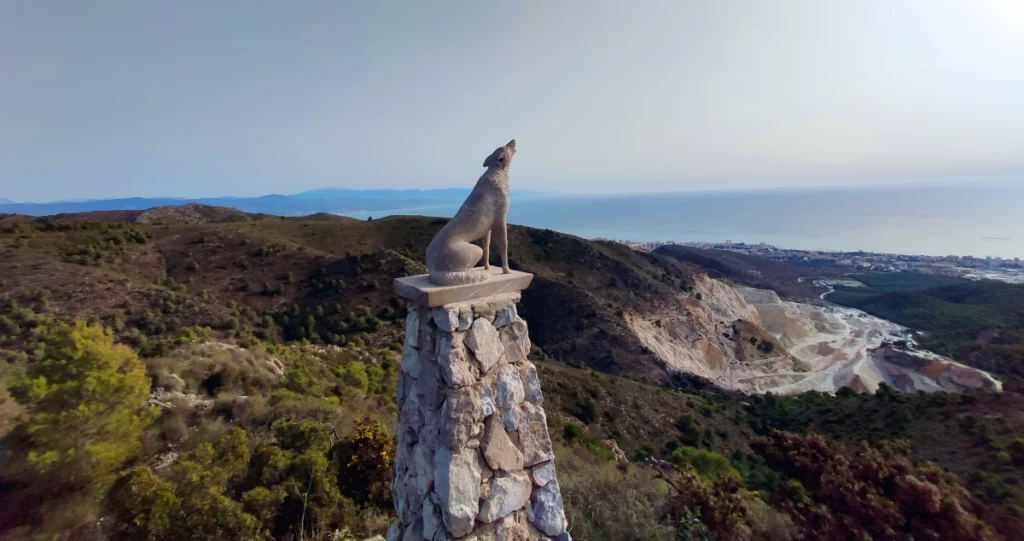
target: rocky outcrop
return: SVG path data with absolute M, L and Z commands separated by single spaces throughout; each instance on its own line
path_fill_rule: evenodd
M 147 405 L 169 410 L 179 406 L 198 413 L 205 413 L 211 410 L 214 404 L 214 400 L 204 398 L 196 394 L 186 393 L 161 389 L 156 389 L 152 393 Z
M 624 470 L 628 468 L 629 462 L 624 451 L 621 450 L 614 439 L 609 439 L 604 441 L 605 446 L 612 452 L 615 457 L 617 467 Z
M 398 519 L 388 532 L 387 541 L 453 540 L 458 539 L 486 541 L 570 540 L 566 521 L 536 368 L 527 358 L 530 348 L 527 326 L 514 309 L 519 294 L 492 297 L 458 305 L 430 308 L 410 304 L 398 392 L 400 410 L 392 491 Z

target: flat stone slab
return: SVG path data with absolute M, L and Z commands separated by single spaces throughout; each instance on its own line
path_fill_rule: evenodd
M 459 303 L 501 294 L 517 292 L 528 287 L 533 278 L 533 274 L 512 270 L 510 274 L 503 274 L 500 268 L 492 266 L 487 272 L 478 266 L 477 270 L 489 273 L 489 279 L 479 283 L 443 286 L 432 284 L 426 274 L 393 279 L 393 288 L 398 295 L 412 302 L 428 307 L 435 307 Z

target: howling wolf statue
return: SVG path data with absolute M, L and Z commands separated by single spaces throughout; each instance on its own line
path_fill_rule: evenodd
M 507 250 L 506 216 L 509 206 L 509 184 L 508 173 L 511 160 L 515 153 L 516 142 L 513 140 L 489 154 L 483 164 L 487 169 L 477 182 L 474 188 L 456 214 L 431 241 L 426 252 L 426 262 L 431 283 L 438 285 L 452 285 L 482 282 L 488 280 L 490 242 L 493 236 L 497 250 L 500 254 L 502 269 L 505 274 L 509 273 Z M 470 243 L 481 239 L 482 248 Z M 483 269 L 475 266 L 483 259 Z

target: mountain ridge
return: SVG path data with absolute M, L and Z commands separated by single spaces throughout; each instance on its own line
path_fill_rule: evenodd
M 415 189 L 370 189 L 322 188 L 288 195 L 282 194 L 268 194 L 251 197 L 237 197 L 233 196 L 188 198 L 168 197 L 140 197 L 44 202 L 15 202 L 8 199 L 0 199 L 0 213 L 42 216 L 69 213 L 121 210 L 145 210 L 150 208 L 181 205 L 189 203 L 230 207 L 241 211 L 290 216 L 298 216 L 321 212 L 340 213 L 362 211 L 394 210 L 441 204 L 456 204 L 462 201 L 469 192 L 469 188 Z M 538 196 L 544 192 L 516 191 L 519 196 Z

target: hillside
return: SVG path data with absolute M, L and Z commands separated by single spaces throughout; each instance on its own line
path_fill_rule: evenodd
M 400 329 L 392 323 L 404 308 L 390 290 L 394 276 L 421 272 L 420 254 L 444 221 L 418 217 L 396 217 L 365 222 L 342 218 L 287 219 L 245 214 L 230 210 L 191 205 L 146 211 L 60 216 L 17 225 L 0 223 L 9 232 L 0 243 L 5 290 L 17 298 L 30 298 L 46 288 L 54 312 L 63 316 L 96 317 L 108 321 L 117 318 L 149 335 L 167 335 L 197 324 L 225 333 L 290 339 L 313 330 L 326 343 L 343 344 L 357 337 L 378 344 L 398 339 Z M 567 363 L 664 382 L 671 376 L 662 363 L 648 352 L 622 320 L 623 311 L 649 312 L 681 294 L 693 280 L 691 269 L 664 258 L 640 254 L 618 244 L 589 242 L 578 238 L 530 228 L 510 228 L 510 265 L 537 274 L 533 285 L 523 297 L 522 312 L 535 323 L 533 341 L 549 355 Z M 121 240 L 133 235 L 146 235 L 145 243 Z
M 751 255 L 723 250 L 698 248 L 681 245 L 667 245 L 657 248 L 654 253 L 695 265 L 712 277 L 725 279 L 734 283 L 760 289 L 771 289 L 784 298 L 797 299 L 811 299 L 817 297 L 822 291 L 809 282 L 802 282 L 799 278 L 811 276 L 820 276 L 840 273 L 834 269 L 817 268 L 811 269 Z
M 326 345 L 364 344 L 379 347 L 400 341 L 403 305 L 389 287 L 393 277 L 422 272 L 421 253 L 444 220 L 403 216 L 364 221 L 324 214 L 295 219 L 249 214 L 230 209 L 191 204 L 140 211 L 114 211 L 30 219 L 0 218 L 0 274 L 4 293 L 24 303 L 44 300 L 47 313 L 64 319 L 92 318 L 118 329 L 119 339 L 147 353 L 156 353 L 200 327 L 209 327 L 215 336 L 248 342 L 305 340 Z M 840 348 L 852 358 L 866 354 L 862 347 L 876 347 L 886 326 L 868 322 L 862 332 L 835 318 L 841 316 L 766 298 L 754 289 L 732 288 L 708 274 L 723 276 L 730 281 L 815 294 L 814 285 L 796 280 L 802 269 L 750 256 L 707 250 L 699 258 L 683 247 L 671 246 L 654 254 L 639 253 L 617 243 L 595 242 L 546 230 L 510 227 L 510 265 L 537 275 L 532 286 L 524 293 L 520 310 L 532 323 L 531 339 L 545 356 L 575 367 L 587 367 L 652 383 L 691 387 L 713 382 L 726 388 L 763 391 L 779 386 L 800 389 L 809 367 L 830 364 Z M 838 388 L 825 380 L 809 387 L 824 390 Z M 860 350 L 850 350 L 842 340 L 858 343 Z M 783 341 L 769 339 L 769 329 Z M 868 340 L 854 335 L 868 331 Z
M 82 539 L 100 517 L 109 517 L 106 539 L 167 539 L 224 524 L 282 539 L 302 533 L 323 540 L 333 528 L 359 537 L 380 533 L 391 512 L 387 489 L 396 371 L 406 309 L 390 291 L 393 277 L 422 272 L 421 253 L 445 220 L 413 216 L 361 221 L 325 215 L 286 219 L 189 204 L 146 213 L 120 211 L 44 218 L 0 217 L 0 435 L 7 462 L 0 464 L 0 488 L 10 495 L 0 513 L 0 536 L 8 540 L 60 534 L 62 539 Z M 537 274 L 519 309 L 528 322 L 558 456 L 559 478 L 577 540 L 675 540 L 680 520 L 694 513 L 722 539 L 826 538 L 852 524 L 883 524 L 921 536 L 936 524 L 956 523 L 983 538 L 1011 538 L 1023 525 L 1024 483 L 1017 465 L 1024 460 L 1024 404 L 1016 393 L 896 394 L 882 385 L 877 395 L 807 393 L 798 397 L 750 396 L 718 389 L 708 378 L 727 384 L 729 369 L 769 363 L 795 344 L 772 337 L 758 311 L 739 293 L 692 263 L 544 230 L 510 227 L 510 265 Z M 98 396 L 127 412 L 109 419 L 100 413 L 73 421 L 44 414 L 64 409 L 51 388 L 30 383 L 66 381 L 41 355 L 62 349 L 120 357 L 130 370 L 91 369 L 106 379 L 144 373 L 129 386 L 157 410 L 152 419 L 137 411 L 137 401 Z M 792 448 L 823 454 L 819 466 L 836 468 L 836 478 L 917 517 L 917 523 L 899 525 L 856 505 L 835 507 L 836 488 L 813 483 L 813 472 L 779 457 L 802 455 Z M 62 446 L 62 438 L 31 436 L 28 431 L 102 439 L 110 424 L 117 420 L 112 456 L 122 457 L 99 469 L 71 461 L 42 473 L 28 452 Z M 844 460 L 866 460 L 925 479 L 923 486 L 960 511 L 956 516 L 922 513 L 891 479 L 841 469 Z M 103 325 L 127 351 L 116 348 L 93 330 L 62 328 L 57 322 L 79 319 Z M 671 461 L 684 471 L 662 480 L 658 469 L 640 466 L 646 458 Z M 634 464 L 619 470 L 606 440 L 610 437 Z M 796 434 L 823 433 L 846 446 L 846 451 L 812 437 L 772 433 L 773 428 Z M 829 519 L 816 514 L 817 504 L 836 509 Z M 996 530 L 991 536 L 976 528 L 979 517 Z M 945 469 L 929 471 L 926 459 Z M 858 450 L 864 440 L 875 450 Z

